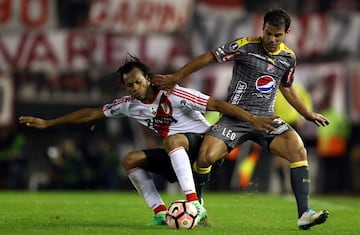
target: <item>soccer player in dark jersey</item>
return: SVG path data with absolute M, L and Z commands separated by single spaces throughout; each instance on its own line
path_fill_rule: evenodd
M 124 84 L 129 95 L 116 99 L 112 102 L 97 108 L 84 108 L 62 116 L 47 120 L 30 116 L 21 116 L 18 121 L 32 127 L 43 129 L 62 124 L 78 124 L 106 118 L 119 118 L 128 117 L 136 120 L 162 137 L 165 150 L 161 149 L 137 151 L 127 154 L 122 164 L 127 172 L 130 180 L 155 214 L 154 218 L 149 225 L 166 225 L 165 218 L 166 206 L 161 199 L 148 172 L 155 172 L 166 176 L 170 182 L 178 181 L 188 201 L 192 202 L 197 208 L 199 221 L 206 217 L 206 211 L 199 202 L 195 186 L 190 162 L 196 155 L 192 154 L 190 160 L 187 152 L 192 153 L 198 153 L 198 147 L 204 133 L 210 129 L 211 125 L 207 122 L 202 113 L 208 110 L 218 111 L 235 117 L 247 120 L 256 128 L 261 131 L 276 129 L 272 125 L 276 116 L 258 117 L 249 113 L 234 105 L 224 101 L 214 99 L 198 91 L 176 85 L 171 91 L 161 90 L 151 84 L 149 68 L 138 59 L 131 56 L 118 71 L 118 76 Z
M 328 119 L 322 115 L 308 110 L 292 86 L 296 61 L 295 53 L 285 45 L 284 40 L 289 32 L 291 20 L 287 12 L 282 9 L 271 9 L 264 15 L 263 28 L 263 35 L 258 37 L 246 37 L 237 39 L 196 57 L 173 74 L 161 75 L 155 75 L 153 81 L 162 88 L 171 88 L 174 83 L 178 83 L 190 74 L 212 63 L 224 63 L 230 61 L 234 62 L 232 79 L 229 87 L 227 101 L 238 106 L 255 115 L 262 116 L 272 116 L 274 104 L 278 88 L 287 100 L 306 120 L 313 122 L 318 126 L 325 126 L 329 124 Z M 303 142 L 297 132 L 282 120 L 278 118 L 278 124 L 274 126 L 276 130 L 265 133 L 255 130 L 248 122 L 230 117 L 224 115 L 220 120 L 205 137 L 200 150 L 198 158 L 193 166 L 195 173 L 195 180 L 205 184 L 208 179 L 208 175 L 214 162 L 223 157 L 233 148 L 248 140 L 252 140 L 267 148 L 273 153 L 286 159 L 290 162 L 291 185 L 296 199 L 298 214 L 297 226 L 305 231 L 314 225 L 325 222 L 329 214 L 326 210 L 316 212 L 309 208 L 308 203 L 310 188 L 310 182 L 307 155 Z

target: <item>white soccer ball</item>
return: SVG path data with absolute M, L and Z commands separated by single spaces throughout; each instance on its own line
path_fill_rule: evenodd
M 176 200 L 169 205 L 168 210 L 166 216 L 166 221 L 169 227 L 175 229 L 190 229 L 194 228 L 197 224 L 197 210 L 195 206 L 190 202 L 188 202 L 184 200 Z

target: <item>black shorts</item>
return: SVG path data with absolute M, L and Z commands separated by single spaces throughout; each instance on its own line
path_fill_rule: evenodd
M 268 149 L 271 142 L 276 135 L 280 135 L 288 131 L 294 130 L 291 126 L 280 119 L 278 119 L 278 123 L 274 126 L 276 129 L 270 132 L 264 132 L 258 131 L 248 122 L 226 116 L 223 116 L 212 128 L 207 134 L 211 135 L 220 139 L 224 141 L 227 146 L 229 151 L 234 148 L 240 145 L 246 141 L 251 140 L 255 142 Z
M 166 149 L 157 148 L 159 149 L 151 149 L 143 150 L 145 154 L 148 161 L 148 166 L 144 170 L 162 175 L 166 177 L 168 181 L 172 183 L 177 181 L 176 175 L 171 164 L 170 158 L 165 150 Z M 203 139 L 203 134 L 186 133 L 186 136 L 189 142 L 189 148 L 187 152 L 190 160 L 191 164 L 195 161 L 198 155 L 198 152 Z

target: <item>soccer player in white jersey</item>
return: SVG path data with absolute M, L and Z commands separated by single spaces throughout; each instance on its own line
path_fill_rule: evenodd
M 153 82 L 163 88 L 169 88 L 190 74 L 212 63 L 218 63 L 233 62 L 233 75 L 228 90 L 228 101 L 257 116 L 268 116 L 273 115 L 273 109 L 277 91 L 280 90 L 288 102 L 307 120 L 313 122 L 318 126 L 325 126 L 329 124 L 328 119 L 322 115 L 307 109 L 292 85 L 296 63 L 295 53 L 283 42 L 290 30 L 291 19 L 284 9 L 273 9 L 266 12 L 263 23 L 263 35 L 256 37 L 245 37 L 236 39 L 196 57 L 173 74 L 154 76 Z M 324 210 L 317 212 L 308 207 L 310 188 L 307 154 L 303 142 L 297 132 L 286 123 L 279 119 L 276 130 L 268 133 L 259 132 L 250 126 L 248 122 L 235 119 L 228 116 L 223 116 L 213 129 L 207 133 L 200 149 L 198 159 L 195 163 L 194 175 L 205 182 L 208 178 L 206 174 L 210 172 L 212 164 L 223 157 L 232 149 L 248 140 L 254 141 L 290 162 L 291 184 L 296 199 L 298 219 L 297 224 L 300 229 L 306 230 L 315 225 L 325 222 L 329 215 L 328 211 Z
M 133 56 L 128 56 L 124 65 L 117 70 L 118 76 L 124 84 L 129 95 L 120 98 L 99 108 L 84 108 L 56 118 L 47 120 L 30 116 L 21 116 L 18 121 L 28 126 L 42 129 L 61 124 L 82 123 L 105 118 L 118 118 L 127 117 L 132 118 L 164 138 L 163 143 L 166 151 L 154 150 L 136 151 L 128 154 L 125 158 L 123 165 L 127 171 L 129 178 L 139 193 L 153 210 L 155 214 L 152 224 L 165 224 L 165 217 L 166 207 L 159 195 L 152 180 L 149 176 L 148 171 L 158 171 L 148 166 L 148 162 L 152 162 L 152 167 L 157 164 L 161 166 L 161 162 L 156 162 L 156 155 L 159 154 L 159 161 L 163 159 L 168 158 L 173 171 L 188 201 L 193 202 L 198 210 L 198 221 L 206 217 L 206 211 L 200 203 L 195 186 L 189 157 L 186 151 L 189 150 L 191 134 L 199 135 L 208 131 L 211 127 L 202 114 L 207 110 L 219 111 L 224 114 L 233 116 L 249 122 L 260 131 L 270 131 L 275 129 L 271 126 L 275 123 L 276 116 L 262 117 L 256 117 L 238 107 L 227 102 L 214 99 L 196 90 L 185 88 L 175 85 L 171 91 L 161 90 L 151 84 L 149 68 Z M 165 169 L 163 173 L 167 173 L 169 169 Z

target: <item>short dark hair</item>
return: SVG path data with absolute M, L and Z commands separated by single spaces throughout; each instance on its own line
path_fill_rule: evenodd
M 129 73 L 132 69 L 137 68 L 143 73 L 144 77 L 148 76 L 149 78 L 150 76 L 150 71 L 148 67 L 148 66 L 143 63 L 137 57 L 130 55 L 132 54 L 127 54 L 125 58 L 125 61 L 123 65 L 118 68 L 117 73 L 117 74 L 122 82 L 124 82 L 124 74 Z
M 272 9 L 266 12 L 264 16 L 264 20 L 263 24 L 269 23 L 270 24 L 277 27 L 285 26 L 285 31 L 288 31 L 289 28 L 291 23 L 291 19 L 289 15 L 285 10 L 280 8 L 275 8 L 277 9 Z

